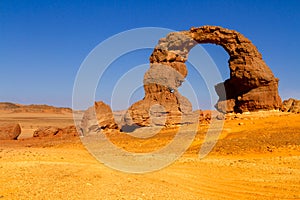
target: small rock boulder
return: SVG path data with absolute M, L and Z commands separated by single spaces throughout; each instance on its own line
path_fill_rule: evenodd
M 21 128 L 19 124 L 17 123 L 7 123 L 5 124 L 0 124 L 0 140 L 17 140 L 18 137 L 21 133 Z

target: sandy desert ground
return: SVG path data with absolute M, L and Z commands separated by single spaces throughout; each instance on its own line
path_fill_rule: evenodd
M 34 130 L 41 126 L 52 125 L 63 127 L 73 124 L 72 114 L 30 113 L 1 113 L 0 122 L 16 121 L 22 125 L 22 134 L 18 140 L 12 141 L 0 141 L 0 199 L 137 199 L 267 199 L 300 199 L 300 115 L 276 113 L 270 114 L 258 114 L 238 116 L 234 119 L 225 121 L 224 129 L 217 144 L 209 155 L 199 160 L 198 153 L 204 138 L 207 126 L 200 126 L 194 142 L 183 156 L 170 166 L 158 171 L 144 174 L 132 174 L 120 172 L 107 167 L 96 160 L 85 148 L 78 137 L 71 137 L 66 139 L 56 138 L 30 138 Z M 137 139 L 114 133 L 110 135 L 110 139 L 118 146 L 134 152 L 147 152 L 163 146 L 173 138 L 176 129 L 165 129 L 159 134 L 147 140 Z

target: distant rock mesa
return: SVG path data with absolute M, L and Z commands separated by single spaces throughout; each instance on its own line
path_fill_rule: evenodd
M 30 105 L 26 105 L 18 104 L 7 102 L 0 102 L 0 111 L 5 111 L 13 113 L 53 113 L 58 114 L 71 113 L 72 111 L 72 109 L 68 108 L 63 108 L 46 105 L 36 105 L 34 104 Z

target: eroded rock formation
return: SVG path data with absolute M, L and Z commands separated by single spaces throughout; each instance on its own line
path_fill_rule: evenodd
M 49 137 L 62 137 L 64 138 L 69 137 L 73 137 L 78 136 L 78 134 L 75 126 L 68 126 L 63 128 L 59 128 L 54 126 L 44 126 L 46 127 L 41 127 L 34 131 L 33 137 L 38 137 L 42 138 Z
M 278 94 L 278 79 L 274 77 L 273 73 L 263 60 L 261 55 L 251 41 L 238 32 L 215 26 L 204 26 L 197 28 L 192 28 L 188 31 L 174 32 L 161 39 L 150 57 L 150 69 L 145 73 L 144 80 L 144 85 L 145 95 L 144 99 L 133 104 L 129 109 L 126 119 L 129 124 L 134 124 L 140 126 L 149 126 L 154 123 L 153 118 L 162 115 L 165 119 L 165 125 L 172 124 L 180 124 L 185 123 L 186 116 L 189 116 L 192 112 L 192 107 L 190 102 L 186 98 L 179 94 L 178 90 L 188 73 L 185 63 L 189 52 L 196 44 L 203 43 L 210 43 L 222 46 L 230 56 L 229 62 L 230 74 L 230 78 L 223 83 L 219 83 L 215 87 L 220 100 L 216 103 L 216 108 L 223 113 L 253 111 L 260 110 L 271 110 L 281 108 L 281 99 Z
M 0 124 L 0 140 L 16 140 L 21 133 L 21 128 L 19 124 L 17 123 L 7 123 L 3 124 Z
M 108 105 L 101 101 L 97 102 L 95 102 L 94 106 L 91 107 L 86 110 L 83 116 L 80 127 L 82 131 L 82 134 L 85 135 L 91 132 L 98 132 L 102 130 L 103 129 L 118 129 L 118 125 L 115 122 L 113 114 L 111 109 Z
M 287 100 L 285 100 L 283 101 L 282 110 L 284 112 L 300 113 L 300 100 L 296 100 L 296 99 L 291 98 Z

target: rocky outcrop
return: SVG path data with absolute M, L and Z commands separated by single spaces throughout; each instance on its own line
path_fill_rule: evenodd
M 17 123 L 7 123 L 5 124 L 0 124 L 0 140 L 17 140 L 18 137 L 21 133 L 21 128 L 19 124 Z
M 144 99 L 132 105 L 128 111 L 130 122 L 140 126 L 147 126 L 151 125 L 151 108 L 155 105 L 159 105 L 163 107 L 166 118 L 166 124 L 176 124 L 180 123 L 185 114 L 190 114 L 192 110 L 190 102 L 184 97 L 179 94 L 178 90 L 187 75 L 187 69 L 185 64 L 189 52 L 196 44 L 203 43 L 210 43 L 222 46 L 230 56 L 229 62 L 230 74 L 230 78 L 223 83 L 217 84 L 215 88 L 219 98 L 215 108 L 224 113 L 263 110 L 272 110 L 281 108 L 281 99 L 278 94 L 278 79 L 274 77 L 273 73 L 263 60 L 261 55 L 251 41 L 238 32 L 215 26 L 204 26 L 197 28 L 191 28 L 189 31 L 175 32 L 168 34 L 166 38 L 161 39 L 150 57 L 150 69 L 145 73 L 144 80 L 144 85 L 145 95 Z
M 284 112 L 299 113 L 300 113 L 300 100 L 296 100 L 296 99 L 291 98 L 287 100 L 284 100 L 283 102 L 282 109 L 280 109 Z
M 69 126 L 64 128 L 60 128 L 53 126 L 47 126 L 45 127 L 41 127 L 34 131 L 33 137 L 38 137 L 42 138 L 51 137 L 73 137 L 78 136 L 78 134 L 75 126 Z
M 103 129 L 118 129 L 118 125 L 115 122 L 113 114 L 111 109 L 108 105 L 101 101 L 97 102 L 95 102 L 94 106 L 91 107 L 86 110 L 83 116 L 80 127 L 81 130 L 83 135 L 87 134 L 91 132 L 98 132 Z

